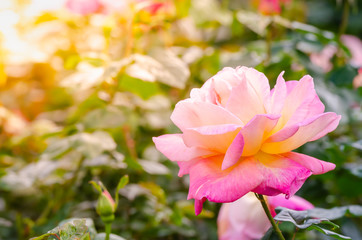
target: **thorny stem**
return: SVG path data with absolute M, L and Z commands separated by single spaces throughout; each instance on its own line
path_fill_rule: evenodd
M 269 209 L 267 204 L 263 195 L 255 193 L 256 196 L 261 203 L 264 210 L 271 224 L 277 235 L 280 240 L 285 240 L 285 239 L 280 230 L 278 226 L 274 220 Z

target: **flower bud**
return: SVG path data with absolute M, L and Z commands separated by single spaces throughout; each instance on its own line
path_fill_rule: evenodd
M 116 205 L 113 199 L 107 190 L 104 190 L 101 194 L 98 200 L 98 202 L 96 208 L 97 213 L 101 216 L 102 221 L 105 223 L 109 223 L 113 221 L 115 217 L 114 218 L 114 213 L 116 209 Z

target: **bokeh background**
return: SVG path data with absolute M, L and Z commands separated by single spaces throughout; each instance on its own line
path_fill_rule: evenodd
M 307 73 L 314 78 L 317 91 L 327 110 L 343 115 L 339 127 L 326 137 L 301 147 L 298 151 L 336 164 L 336 169 L 326 174 L 310 177 L 297 194 L 319 207 L 325 208 L 362 203 L 362 69 L 362 1 L 353 0 L 284 0 L 276 1 L 254 0 L 55 0 L 0 0 L 0 240 L 28 239 L 43 234 L 57 226 L 62 220 L 74 217 L 93 219 L 97 230 L 104 231 L 104 226 L 94 210 L 98 195 L 88 181 L 100 179 L 113 195 L 119 179 L 129 174 L 130 183 L 120 191 L 120 199 L 112 232 L 126 239 L 217 239 L 216 221 L 220 204 L 206 202 L 203 212 L 195 217 L 192 199 L 187 201 L 188 177 L 177 178 L 178 166 L 156 151 L 151 137 L 179 131 L 169 119 L 176 102 L 188 97 L 191 89 L 201 85 L 225 66 L 235 67 L 241 65 L 255 68 L 265 73 L 272 87 L 282 70 L 286 80 L 297 80 Z M 335 222 L 341 226 L 340 232 L 355 239 L 362 239 L 362 219 L 346 215 Z M 315 231 L 297 232 L 296 239 L 328 239 Z M 283 229 L 287 237 L 291 237 L 294 229 L 287 224 Z

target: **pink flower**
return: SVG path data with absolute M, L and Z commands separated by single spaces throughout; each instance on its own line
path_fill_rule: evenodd
M 66 2 L 66 6 L 69 11 L 82 15 L 86 15 L 94 13 L 98 11 L 101 7 L 99 0 L 69 0 Z
M 259 6 L 258 7 L 258 11 L 263 14 L 266 15 L 280 14 L 281 10 L 280 4 L 278 0 L 260 0 Z
M 337 50 L 338 49 L 334 46 L 332 45 L 328 45 L 322 49 L 323 50 L 317 53 L 313 53 L 310 55 L 310 59 L 312 63 L 319 67 L 324 71 L 322 72 L 329 72 L 332 68 L 333 66 L 330 60 L 331 60 L 334 55 L 336 54 Z
M 152 15 L 154 15 L 160 12 L 166 12 L 170 10 L 171 6 L 172 5 L 168 2 L 162 2 L 155 0 L 134 0 L 134 1 L 136 4 L 137 8 L 138 8 L 141 10 L 148 12 Z
M 218 235 L 220 240 L 237 240 L 241 239 L 246 240 L 261 239 L 264 235 L 271 225 L 259 201 L 253 193 L 249 193 L 232 203 L 227 203 L 223 204 L 220 210 L 217 223 L 218 223 Z M 275 208 L 279 206 L 295 210 L 307 210 L 313 208 L 313 205 L 309 202 L 302 198 L 297 196 L 293 196 L 289 199 L 284 199 L 286 198 L 282 195 L 271 197 L 267 197 L 268 205 L 274 216 L 275 216 Z
M 353 87 L 357 89 L 357 88 L 362 87 L 362 69 L 361 67 L 358 71 L 358 74 L 354 77 L 353 82 Z
M 280 14 L 281 12 L 281 5 L 286 4 L 290 2 L 290 0 L 258 0 L 257 2 L 256 0 L 258 7 L 258 11 L 261 13 L 265 15 L 269 15 Z
M 333 45 L 327 45 L 321 51 L 317 53 L 313 53 L 310 55 L 310 59 L 312 63 L 320 67 L 323 71 L 324 72 L 329 72 L 333 67 L 332 63 L 331 62 L 332 57 L 337 53 L 337 47 Z M 353 66 L 358 68 L 362 67 L 362 41 L 358 38 L 354 36 L 350 35 L 342 35 L 341 38 L 342 43 L 348 48 L 351 53 L 352 57 L 349 62 Z
M 341 40 L 343 43 L 349 50 L 351 52 L 352 58 L 350 61 L 351 65 L 360 68 L 362 67 L 362 42 L 358 37 L 350 35 L 342 35 L 341 38 Z
M 99 0 L 99 1 L 103 8 L 103 13 L 107 14 L 116 13 L 123 13 L 126 11 L 130 11 L 128 6 L 129 4 L 127 0 Z
M 172 161 L 176 161 L 180 167 L 179 176 L 190 174 L 190 182 L 188 199 L 195 199 L 195 213 L 199 214 L 202 210 L 202 204 L 207 199 L 214 202 L 232 202 L 243 196 L 250 191 L 270 196 L 285 194 L 287 198 L 293 195 L 302 185 L 307 178 L 313 174 L 321 174 L 334 169 L 335 165 L 315 158 L 291 151 L 310 141 L 317 140 L 336 128 L 341 117 L 333 112 L 324 113 L 324 106 L 315 92 L 312 76 L 306 75 L 298 81 L 291 81 L 285 82 L 281 73 L 278 78 L 274 89 L 270 90 L 269 82 L 265 75 L 252 68 L 238 67 L 237 69 L 225 68 L 210 79 L 199 89 L 192 89 L 191 98 L 178 102 L 170 118 L 183 133 L 177 134 L 169 134 L 153 138 L 156 148 Z

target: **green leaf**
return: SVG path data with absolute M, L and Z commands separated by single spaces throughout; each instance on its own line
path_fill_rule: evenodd
M 305 229 L 314 224 L 325 223 L 329 222 L 329 220 L 327 219 L 309 219 L 307 211 L 298 211 L 285 208 L 281 207 L 279 207 L 275 209 L 277 210 L 281 210 L 274 218 L 275 220 L 280 221 L 284 221 L 291 222 L 296 226 L 301 229 Z
M 117 186 L 117 192 L 122 188 L 123 188 L 128 184 L 129 180 L 129 176 L 127 175 L 126 175 L 122 177 L 119 182 Z
M 155 83 L 150 85 L 151 82 L 160 82 L 170 86 L 182 89 L 185 87 L 185 84 L 190 75 L 189 69 L 186 63 L 176 56 L 172 51 L 159 48 L 154 48 L 148 55 L 134 54 L 129 58 L 132 63 L 126 67 L 125 73 L 129 76 L 135 79 L 139 79 L 143 81 L 146 86 L 151 86 L 156 87 Z M 124 83 L 125 80 L 122 77 L 121 86 L 127 90 L 127 88 L 133 87 L 132 90 L 135 91 L 135 83 L 142 86 L 140 82 L 126 82 L 127 84 Z M 152 89 L 145 88 L 143 94 L 145 94 Z
M 351 146 L 357 149 L 362 150 L 362 140 L 361 140 L 354 142 L 350 145 L 353 145 Z
M 103 76 L 105 71 L 106 70 L 102 67 L 94 67 L 88 64 L 79 64 L 78 67 L 82 65 L 79 70 L 68 76 L 63 79 L 60 83 L 61 86 L 68 88 L 70 88 L 76 91 L 88 90 L 98 85 L 103 82 L 104 78 Z
M 346 215 L 346 214 L 350 214 L 353 216 L 362 216 L 362 206 L 358 205 L 348 205 L 350 206 L 336 207 L 330 209 L 316 208 L 311 209 L 306 212 L 308 212 L 307 214 L 309 218 L 326 218 L 330 220 L 332 220 L 340 218 Z
M 301 229 L 305 229 L 309 230 L 314 229 L 319 231 L 329 236 L 334 237 L 338 239 L 351 239 L 350 237 L 344 236 L 334 232 L 330 230 L 325 229 L 320 226 L 330 225 L 334 229 L 339 228 L 339 226 L 329 221 L 325 216 L 331 217 L 335 217 L 334 219 L 341 216 L 342 209 L 333 209 L 332 211 L 324 209 L 320 209 L 314 210 L 314 209 L 306 211 L 298 211 L 285 208 L 279 207 L 275 209 L 280 211 L 274 218 L 275 220 L 280 221 L 284 221 L 293 223 L 297 227 Z M 360 214 L 360 209 L 358 208 L 352 207 L 352 212 L 357 213 L 355 214 Z M 351 208 L 345 208 L 342 217 L 346 211 Z
M 362 178 L 362 164 L 356 163 L 348 163 L 344 165 L 344 168 L 348 170 L 351 174 L 360 178 Z
M 84 236 L 79 239 L 81 240 L 91 240 L 90 234 L 89 233 L 85 235 L 82 235 Z
M 96 232 L 94 226 L 93 220 L 88 218 L 70 218 L 72 219 L 67 219 L 60 222 L 58 226 L 55 228 L 49 231 L 48 233 L 36 238 L 30 239 L 33 240 L 42 240 L 55 239 L 66 240 L 77 239 L 88 240 L 93 239 L 96 234 Z
M 82 120 L 83 124 L 84 124 L 85 128 L 90 129 L 88 128 L 94 129 L 115 128 L 121 126 L 125 121 L 125 117 L 123 111 L 122 111 L 116 107 L 112 106 L 108 106 L 105 108 L 99 108 L 89 112 Z
M 48 240 L 50 236 L 57 236 L 57 234 L 53 233 L 47 233 L 38 237 L 32 238 L 29 240 Z
M 139 164 L 141 165 L 145 172 L 146 172 L 149 174 L 162 175 L 169 174 L 170 172 L 168 168 L 164 165 L 158 162 L 154 161 L 138 159 Z
M 253 12 L 241 10 L 237 13 L 236 18 L 237 16 L 238 21 L 256 33 L 261 36 L 265 36 L 267 27 L 271 24 L 272 20 L 272 18 L 268 16 L 264 16 Z
M 101 194 L 102 192 L 102 188 L 99 184 L 94 181 L 91 181 L 88 183 L 92 184 L 95 189 Z
M 182 60 L 172 51 L 160 48 L 154 48 L 149 53 L 149 55 L 159 62 L 162 66 L 162 68 L 152 73 L 155 75 L 157 81 L 170 86 L 182 89 L 185 87 L 186 82 L 190 76 L 190 71 L 188 65 Z
M 307 230 L 311 230 L 314 229 L 326 235 L 333 237 L 337 239 L 351 239 L 350 237 L 339 234 L 329 230 L 323 228 L 317 225 L 313 225 L 309 227 L 308 226 Z
M 147 99 L 154 95 L 156 95 L 159 91 L 159 89 L 156 83 L 147 81 L 143 79 L 140 79 L 143 77 L 139 76 L 137 77 L 139 78 L 127 76 L 123 76 L 120 78 L 119 85 L 123 91 L 128 91 L 137 95 L 144 99 Z
M 214 22 L 216 22 L 223 25 L 230 25 L 232 20 L 232 12 L 225 8 L 221 5 L 222 1 L 212 0 L 203 0 L 201 1 L 192 1 L 192 3 L 191 7 L 189 11 L 189 15 L 193 18 L 197 25 L 204 26 L 207 24 L 211 24 Z
M 329 80 L 339 87 L 351 87 L 354 78 L 357 74 L 357 70 L 355 69 L 349 65 L 345 65 L 345 66 L 338 68 L 332 71 L 329 76 Z
M 115 198 L 115 204 L 116 208 L 118 206 L 119 196 L 119 190 L 123 188 L 128 184 L 129 180 L 129 176 L 127 175 L 126 175 L 122 177 L 119 182 L 116 189 Z
M 279 238 L 275 233 L 274 229 L 272 228 L 274 227 L 270 227 L 263 237 L 262 238 L 261 240 L 278 240 Z
M 62 156 L 66 153 L 70 151 L 75 150 L 85 156 L 89 158 L 94 158 L 98 156 L 105 151 L 110 151 L 115 150 L 116 146 L 115 142 L 109 133 L 102 131 L 95 131 L 97 132 L 89 133 L 82 132 L 60 139 L 54 138 L 42 155 L 46 159 L 53 159 L 58 158 Z

